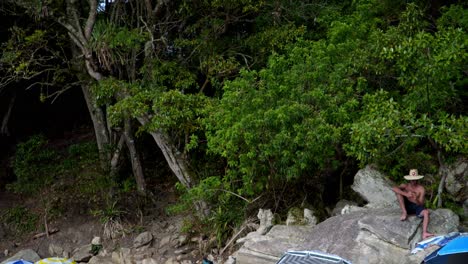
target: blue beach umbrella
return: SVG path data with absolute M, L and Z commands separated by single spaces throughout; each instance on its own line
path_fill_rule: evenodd
M 33 263 L 28 261 L 22 260 L 12 260 L 14 261 L 10 261 L 5 264 L 33 264 Z
M 468 234 L 464 232 L 464 234 L 457 237 L 450 241 L 444 246 L 430 254 L 424 259 L 423 263 L 432 264 L 461 264 L 468 263 Z

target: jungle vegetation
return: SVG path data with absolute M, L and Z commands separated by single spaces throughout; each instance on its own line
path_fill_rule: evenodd
M 18 90 L 40 90 L 39 100 L 47 104 L 71 89 L 80 90 L 85 98 L 95 140 L 90 144 L 72 146 L 68 152 L 60 155 L 42 147 L 48 140 L 38 135 L 18 145 L 14 165 L 17 180 L 12 184 L 14 191 L 28 193 L 46 193 L 50 182 L 58 182 L 64 170 L 81 184 L 64 186 L 80 188 L 79 196 L 110 201 L 93 210 L 111 219 L 118 214 L 119 200 L 135 191 L 142 198 L 155 191 L 148 187 L 148 169 L 140 158 L 145 146 L 137 143 L 146 134 L 161 152 L 159 158 L 176 182 L 181 201 L 172 211 L 189 210 L 222 242 L 232 230 L 260 208 L 271 208 L 281 216 L 290 206 L 309 206 L 326 216 L 325 206 L 350 195 L 347 189 L 356 171 L 367 164 L 374 164 L 397 182 L 412 168 L 419 168 L 420 173 L 435 175 L 433 206 L 444 206 L 451 198 L 436 188 L 443 177 L 442 169 L 455 160 L 468 154 L 468 99 L 467 78 L 468 14 L 465 1 L 389 0 L 306 0 L 302 1 L 274 0 L 5 0 L 0 5 L 0 13 L 11 21 L 3 26 L 0 63 L 0 98 L 6 103 L 0 107 L 2 118 L 2 134 L 8 134 L 8 123 Z M 125 159 L 134 178 L 119 177 Z M 44 210 L 52 210 L 59 201 L 44 200 Z M 81 166 L 88 168 L 85 175 L 75 169 Z

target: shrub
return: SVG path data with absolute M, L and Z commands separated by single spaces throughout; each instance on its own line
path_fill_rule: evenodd
M 39 217 L 35 214 L 29 211 L 26 207 L 22 206 L 16 206 L 6 210 L 1 216 L 0 214 L 0 220 L 4 223 L 16 234 L 22 234 L 33 231 L 36 229 L 38 223 Z
M 13 166 L 14 172 L 18 181 L 8 186 L 14 191 L 18 193 L 31 194 L 39 191 L 42 187 L 50 184 L 54 177 L 55 173 L 54 163 L 59 157 L 55 151 L 45 147 L 48 142 L 43 135 L 34 135 L 25 142 L 18 144 Z

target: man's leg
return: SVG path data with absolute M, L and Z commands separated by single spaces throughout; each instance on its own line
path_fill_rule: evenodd
M 401 214 L 400 220 L 402 221 L 406 220 L 407 216 L 407 212 L 405 204 L 404 197 L 400 194 L 396 194 L 399 204 L 400 207 L 402 211 L 402 216 Z
M 429 221 L 429 211 L 428 209 L 424 209 L 421 213 L 421 214 L 423 217 L 423 229 L 422 238 L 423 240 L 434 235 L 435 234 L 429 233 L 427 232 L 427 228 Z

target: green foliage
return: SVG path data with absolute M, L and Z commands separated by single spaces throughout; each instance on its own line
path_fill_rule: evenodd
M 468 28 L 468 11 L 464 6 L 460 5 L 452 5 L 450 6 L 446 6 L 442 7 L 441 12 L 442 10 L 442 15 L 437 21 L 438 26 L 441 27 L 462 28 L 465 32 Z
M 330 166 L 342 136 L 344 125 L 352 119 L 358 102 L 354 96 L 358 94 L 354 87 L 357 83 L 349 78 L 352 73 L 343 68 L 349 65 L 349 60 L 341 61 L 342 55 L 337 51 L 351 47 L 352 43 L 339 47 L 335 45 L 327 45 L 324 41 L 310 42 L 303 41 L 291 46 L 287 56 L 271 56 L 268 67 L 259 72 L 253 71 L 243 71 L 240 78 L 226 84 L 224 94 L 218 107 L 219 111 L 208 118 L 206 124 L 208 131 L 209 150 L 225 157 L 231 170 L 228 174 L 234 177 L 241 177 L 244 186 L 240 189 L 251 195 L 259 192 L 278 181 L 297 179 L 308 173 Z
M 396 156 L 408 157 L 420 151 L 432 151 L 423 147 L 432 141 L 447 152 L 465 154 L 468 148 L 466 141 L 467 136 L 466 117 L 457 110 L 460 106 L 460 88 L 459 83 L 463 83 L 466 78 L 462 72 L 467 59 L 466 44 L 466 33 L 461 28 L 441 27 L 439 31 L 435 33 L 423 31 L 424 27 L 416 29 L 409 29 L 404 25 L 415 26 L 408 18 L 412 12 L 421 12 L 412 3 L 404 14 L 401 22 L 396 28 L 390 28 L 382 37 L 385 43 L 381 49 L 381 56 L 388 64 L 389 72 L 396 74 L 398 85 L 385 91 L 381 91 L 364 96 L 362 113 L 359 121 L 351 125 L 351 142 L 345 146 L 349 154 L 355 157 L 363 163 L 376 162 L 382 163 L 385 159 L 392 159 Z M 403 168 L 408 165 L 400 162 L 395 165 Z M 448 14 L 443 14 L 444 22 L 447 18 Z M 450 11 L 457 10 L 455 6 Z
M 168 213 L 176 213 L 188 210 L 201 201 L 217 206 L 212 209 L 212 212 L 209 217 L 197 221 L 202 227 L 201 232 L 211 234 L 215 234 L 219 248 L 228 237 L 234 227 L 239 225 L 245 216 L 240 212 L 243 212 L 247 203 L 243 198 L 228 190 L 229 184 L 225 182 L 219 177 L 212 176 L 204 179 L 195 187 L 187 189 L 180 184 L 177 184 L 176 186 L 181 195 L 180 202 L 175 205 L 168 208 Z M 196 225 L 192 223 L 191 225 L 187 224 L 184 228 L 186 230 Z
M 94 255 L 97 255 L 99 252 L 103 247 L 103 245 L 92 244 L 91 247 L 90 253 Z
M 91 141 L 87 142 L 85 142 L 72 145 L 68 147 L 68 153 L 70 157 L 71 158 L 76 159 L 81 163 L 84 165 L 86 164 L 90 164 L 98 161 L 99 159 L 99 155 L 97 147 L 95 142 Z
M 5 210 L 0 216 L 0 220 L 10 228 L 17 234 L 22 234 L 34 231 L 37 226 L 39 218 L 36 214 L 32 212 L 27 208 L 23 206 L 15 206 Z
M 40 190 L 44 186 L 51 184 L 55 174 L 54 162 L 55 163 L 59 157 L 57 153 L 46 147 L 47 141 L 44 136 L 38 135 L 32 137 L 25 142 L 18 144 L 13 166 L 14 172 L 17 177 L 17 181 L 9 186 L 16 192 L 27 194 L 32 194 Z
M 142 48 L 143 44 L 150 38 L 147 32 L 140 28 L 130 29 L 124 26 L 120 26 L 105 20 L 97 20 L 97 21 L 92 32 L 92 37 L 90 41 L 90 47 L 96 52 L 101 66 L 107 70 L 115 70 L 117 65 L 122 65 L 131 64 L 131 59 L 134 59 L 132 52 Z
M 103 208 L 101 209 L 92 210 L 91 213 L 93 215 L 99 217 L 100 221 L 104 224 L 113 221 L 120 220 L 123 215 L 126 212 L 120 209 L 119 209 L 117 201 L 113 201 L 113 202 L 108 201 L 107 205 Z
M 64 60 L 65 56 L 63 49 L 59 49 L 58 46 L 62 45 L 65 36 L 55 31 L 57 28 L 53 26 L 49 27 L 45 26 L 32 26 L 37 23 L 30 22 L 29 17 L 23 22 L 24 26 L 15 25 L 10 27 L 8 34 L 4 35 L 8 37 L 7 41 L 0 43 L 2 53 L 0 56 L 0 70 L 2 73 L 2 77 L 0 81 L 0 86 L 6 86 L 15 82 L 25 81 L 30 87 L 37 86 L 49 88 L 58 85 L 65 87 L 69 85 L 70 75 L 68 66 Z M 41 89 L 40 100 L 43 101 L 50 96 L 55 96 L 56 89 Z
M 190 208 L 201 201 L 207 202 L 214 211 L 204 224 L 216 234 L 219 243 L 228 236 L 229 230 L 240 222 L 248 205 L 261 194 L 273 192 L 281 187 L 309 181 L 319 186 L 323 183 L 323 175 L 332 175 L 351 163 L 376 163 L 394 178 L 414 167 L 424 168 L 421 173 L 437 172 L 436 152 L 447 158 L 468 153 L 466 105 L 467 18 L 465 5 L 443 4 L 438 20 L 436 6 L 431 1 L 375 0 L 335 1 L 317 0 L 298 1 L 280 0 L 255 1 L 251 0 L 182 1 L 166 4 L 163 13 L 149 19 L 143 15 L 127 21 L 122 18 L 106 18 L 107 12 L 100 13 L 89 45 L 98 64 L 96 70 L 107 76 L 93 87 L 94 99 L 106 110 L 113 125 L 119 127 L 123 118 L 132 117 L 146 120 L 138 132 L 164 132 L 199 172 L 191 189 L 184 189 L 179 185 L 182 203 L 170 210 L 174 211 Z M 118 201 L 122 192 L 128 192 L 134 187 L 128 182 L 110 178 L 92 169 L 77 177 L 78 194 L 105 208 L 96 208 L 96 214 L 110 224 L 121 215 Z M 28 30 L 12 27 L 13 38 L 6 44 L 2 58 L 8 74 L 30 76 L 38 71 L 39 66 L 29 59 L 36 46 L 44 47 L 51 39 L 51 31 L 39 28 Z M 70 148 L 71 157 L 62 171 L 91 160 L 96 156 L 86 156 L 87 146 Z M 19 153 L 24 163 L 18 162 L 18 169 L 27 184 L 32 177 L 25 168 L 36 161 L 25 158 L 33 155 Z M 132 11 L 126 10 L 108 10 L 116 13 L 125 12 L 125 19 Z M 314 192 L 312 199 L 319 201 L 321 192 Z

